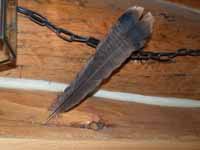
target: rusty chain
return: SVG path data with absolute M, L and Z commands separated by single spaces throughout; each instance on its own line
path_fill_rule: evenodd
M 101 40 L 95 39 L 97 38 L 91 37 L 81 36 L 74 33 L 68 30 L 58 27 L 52 23 L 45 17 L 38 13 L 34 11 L 21 7 L 18 6 L 17 9 L 18 12 L 26 16 L 32 21 L 41 26 L 45 26 L 55 33 L 56 33 L 57 36 L 64 40 L 68 42 L 80 42 L 85 43 L 89 46 L 96 48 L 100 41 Z M 200 49 L 194 49 L 183 48 L 179 49 L 174 52 L 160 52 L 142 51 L 136 52 L 129 58 L 132 60 L 142 60 L 146 61 L 149 60 L 153 60 L 161 62 L 168 62 L 172 60 L 176 57 L 181 56 L 200 56 Z
M 41 26 L 45 26 L 55 33 L 56 33 L 57 36 L 64 40 L 68 42 L 80 42 L 85 43 L 90 46 L 95 48 L 98 44 L 100 41 L 98 39 L 91 37 L 87 37 L 78 35 L 72 32 L 62 28 L 58 27 L 52 23 L 46 18 L 40 14 L 34 11 L 21 7 L 18 6 L 17 9 L 18 12 L 23 14 L 29 18 L 32 21 L 37 24 Z

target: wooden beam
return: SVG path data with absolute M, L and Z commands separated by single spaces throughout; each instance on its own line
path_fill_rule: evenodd
M 82 149 L 95 150 L 93 149 L 104 150 L 121 150 L 122 148 L 125 150 L 139 149 L 142 150 L 156 149 L 163 150 L 170 150 L 174 148 L 175 147 L 179 149 L 186 150 L 191 149 L 196 150 L 200 147 L 199 143 L 184 143 L 180 142 L 152 141 L 139 141 L 119 140 L 115 140 L 109 141 L 111 140 L 103 141 L 95 141 L 91 140 L 77 141 L 67 141 L 65 140 L 61 141 L 57 140 L 52 141 L 52 140 L 31 139 L 16 139 L 9 138 L 5 139 L 0 139 L 0 144 L 3 149 L 8 150 L 13 150 L 13 147 L 15 147 L 15 150 L 24 150 L 28 149 L 37 150 L 42 150 L 46 149 L 51 150 L 66 150 L 66 148 L 69 150 Z M 98 144 L 98 149 L 97 147 Z
M 200 1 L 196 0 L 167 0 L 169 1 L 184 5 L 190 7 L 196 8 L 199 9 L 200 7 Z
M 144 0 L 140 1 L 130 0 L 132 1 L 121 1 L 117 3 L 113 0 L 107 1 L 98 1 L 89 0 L 88 2 L 72 1 L 38 1 L 30 0 L 28 4 L 26 0 L 20 0 L 19 5 L 35 10 L 48 17 L 53 22 L 58 25 L 69 29 L 77 33 L 85 35 L 90 35 L 102 39 L 112 24 L 126 8 L 135 5 L 139 5 L 144 6 L 147 10 L 152 12 L 156 19 L 155 26 L 152 39 L 145 50 L 160 51 L 174 51 L 180 48 L 200 48 L 200 39 L 198 30 L 199 28 L 199 15 L 183 9 L 170 6 L 161 2 Z M 68 83 L 73 80 L 76 74 L 87 61 L 90 56 L 95 53 L 95 50 L 82 44 L 74 43 L 67 43 L 56 37 L 54 33 L 31 22 L 23 16 L 19 15 L 18 54 L 17 68 L 10 71 L 4 71 L 0 73 L 1 76 L 19 77 L 36 79 L 49 80 Z M 148 95 L 161 96 L 171 96 L 189 98 L 200 99 L 199 66 L 199 58 L 187 57 L 182 58 L 177 58 L 175 63 L 160 63 L 151 61 L 143 63 L 139 62 L 127 62 L 122 69 L 115 73 L 103 87 L 104 89 L 127 92 L 131 92 Z M 184 10 L 185 16 L 182 15 Z
M 54 119 L 47 125 L 42 124 L 46 121 L 48 114 L 48 108 L 58 93 L 38 92 L 33 92 L 9 90 L 0 90 L 1 99 L 0 104 L 0 136 L 21 137 L 39 138 L 50 139 L 55 139 L 59 138 L 64 139 L 100 139 L 117 139 L 121 138 L 134 140 L 141 139 L 151 140 L 152 139 L 186 141 L 197 140 L 200 138 L 200 119 L 199 115 L 200 109 L 178 108 L 151 106 L 141 104 L 120 102 L 115 102 L 110 100 L 94 98 L 90 98 L 77 108 Z

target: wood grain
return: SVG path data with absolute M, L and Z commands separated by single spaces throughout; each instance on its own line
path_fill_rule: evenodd
M 53 141 L 33 139 L 34 140 L 26 139 L 12 139 L 8 138 L 10 139 L 0 139 L 0 144 L 3 149 L 9 150 L 13 150 L 13 147 L 15 147 L 15 150 L 29 149 L 31 147 L 32 150 L 48 149 L 49 150 L 66 150 L 66 146 L 68 150 L 85 149 L 93 150 L 96 145 L 98 145 L 98 150 L 118 150 L 125 149 L 129 150 L 136 149 L 144 150 L 151 149 L 155 149 L 155 146 L 155 145 L 159 145 L 156 149 L 163 150 L 170 150 L 174 148 L 175 147 L 179 149 L 186 150 L 191 149 L 192 146 L 192 150 L 198 150 L 199 146 L 199 144 L 198 143 L 194 143 L 186 144 L 181 142 L 179 143 L 180 142 L 173 143 L 175 142 L 155 141 L 151 142 L 147 141 L 128 141 L 120 140 L 108 141 L 110 140 L 104 141 L 94 141 L 90 140 L 84 141 Z
M 199 9 L 200 7 L 200 1 L 198 0 L 167 0 L 173 2 L 187 6 Z
M 200 124 L 199 109 L 174 108 L 142 105 L 142 104 L 119 102 L 91 97 L 76 109 L 57 118 L 48 125 L 43 124 L 48 114 L 48 107 L 56 97 L 58 93 L 52 93 L 33 91 L 21 91 L 0 89 L 0 145 L 4 150 L 17 149 L 53 149 L 76 149 L 81 148 L 90 149 L 140 149 L 147 149 L 151 148 L 166 149 L 172 149 L 176 148 L 187 149 L 198 149 L 200 146 Z M 102 39 L 112 24 L 127 7 L 134 5 L 140 5 L 151 11 L 156 18 L 156 22 L 152 39 L 146 49 L 156 51 L 166 50 L 167 51 L 173 51 L 178 48 L 186 47 L 193 48 L 200 48 L 200 43 L 199 16 L 192 13 L 183 12 L 173 7 L 164 5 L 157 1 L 141 0 L 140 1 L 134 0 L 104 0 L 100 1 L 90 0 L 85 1 L 81 0 L 19 0 L 19 5 L 35 10 L 46 16 L 54 23 L 67 28 L 77 33 L 85 35 L 90 35 Z M 94 54 L 95 50 L 82 44 L 74 43 L 67 43 L 56 37 L 54 33 L 31 22 L 19 14 L 18 31 L 18 57 L 17 68 L 10 70 L 0 72 L 0 76 L 39 79 L 56 81 L 69 83 L 74 78 L 76 74 L 86 62 L 90 56 Z M 111 90 L 138 93 L 149 95 L 174 96 L 179 97 L 200 99 L 200 82 L 199 78 L 200 70 L 200 65 L 199 58 L 186 57 L 176 59 L 176 62 L 166 64 L 155 62 L 127 62 L 124 67 L 113 75 L 102 88 Z
M 112 0 L 108 1 L 90 1 L 86 2 L 78 1 L 66 1 L 62 0 L 58 2 L 54 0 L 46 1 L 38 1 L 30 0 L 28 4 L 25 0 L 20 0 L 19 5 L 35 10 L 48 17 L 53 22 L 58 25 L 62 26 L 80 34 L 93 36 L 102 39 L 112 24 L 123 11 L 128 7 L 134 5 L 140 5 L 151 11 L 156 18 L 156 22 L 152 39 L 146 49 L 156 51 L 173 51 L 179 48 L 199 48 L 200 44 L 199 29 L 199 16 L 192 13 L 187 13 L 183 16 L 181 11 L 177 10 L 173 7 L 162 5 L 157 2 L 151 2 L 143 0 L 138 2 L 133 0 L 128 2 L 120 1 L 116 3 Z M 90 56 L 94 54 L 95 50 L 82 44 L 65 42 L 56 37 L 54 33 L 45 28 L 40 27 L 31 22 L 26 18 L 20 15 L 19 16 L 18 53 L 18 66 L 15 70 L 9 71 L 9 76 L 48 80 L 63 82 L 69 82 L 73 80 L 76 74 L 86 62 Z M 131 92 L 150 95 L 173 96 L 200 99 L 199 68 L 199 58 L 185 57 L 187 58 L 179 58 L 173 63 L 166 64 L 155 62 L 127 62 L 122 69 L 117 72 L 102 88 L 118 91 Z M 8 73 L 3 71 L 0 75 L 5 75 Z
M 200 133 L 200 124 L 199 109 L 171 108 L 166 107 L 150 106 L 140 104 L 117 102 L 94 98 L 90 98 L 76 109 L 53 120 L 47 125 L 43 124 L 48 114 L 47 108 L 55 97 L 56 93 L 34 92 L 30 92 L 10 90 L 0 90 L 1 97 L 0 106 L 0 137 L 9 137 L 16 138 L 19 143 L 27 139 L 41 139 L 41 144 L 45 139 L 51 146 L 51 140 L 57 143 L 62 142 L 62 140 L 68 141 L 71 140 L 77 140 L 90 142 L 90 140 L 98 142 L 103 141 L 101 142 L 112 141 L 107 146 L 115 147 L 116 145 L 120 146 L 121 141 L 114 146 L 113 142 L 123 139 L 125 143 L 127 142 L 134 147 L 137 146 L 137 142 L 147 142 L 147 148 L 149 143 L 155 146 L 161 147 L 159 141 L 163 141 L 167 147 L 171 147 L 170 142 L 184 143 L 186 147 L 190 145 L 195 149 L 195 144 L 199 145 Z M 104 127 L 96 130 L 95 126 L 100 122 L 104 124 Z M 13 142 L 16 140 L 8 139 L 7 142 Z M 136 141 L 132 145 L 130 141 Z M 20 140 L 20 137 L 26 138 Z M 90 146 L 94 146 L 91 142 Z

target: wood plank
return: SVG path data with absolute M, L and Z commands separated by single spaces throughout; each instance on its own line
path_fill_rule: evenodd
M 93 150 L 98 144 L 98 150 L 121 150 L 122 148 L 125 150 L 139 149 L 142 150 L 155 149 L 166 150 L 170 150 L 176 147 L 179 149 L 186 150 L 190 149 L 194 150 L 198 150 L 199 146 L 200 146 L 199 143 L 189 143 L 176 142 L 154 141 L 151 142 L 147 141 L 130 141 L 126 140 L 100 141 L 94 141 L 90 140 L 84 141 L 58 141 L 31 139 L 16 139 L 9 138 L 5 139 L 0 139 L 0 145 L 1 145 L 3 149 L 9 150 L 13 150 L 13 147 L 15 147 L 15 150 L 29 149 L 31 147 L 32 150 L 41 150 L 45 149 L 52 150 L 66 150 L 66 146 L 68 150 L 82 149 L 86 149 Z
M 167 70 L 163 72 L 159 72 L 159 70 L 156 72 L 152 72 L 151 68 L 146 65 L 137 64 L 133 66 L 128 65 L 122 70 L 110 78 L 101 88 L 104 89 L 115 91 L 129 92 L 150 95 L 170 96 L 183 97 L 187 97 L 195 99 L 199 99 L 200 87 L 199 89 L 200 84 L 198 78 L 199 80 L 199 74 L 193 73 L 195 74 L 187 74 L 184 72 L 178 72 L 178 69 L 176 70 L 177 72 L 167 72 Z M 71 71 L 70 68 L 63 69 L 47 70 L 43 70 L 43 68 L 38 67 L 34 69 L 31 67 L 22 67 L 23 69 L 21 73 L 23 77 L 29 78 L 40 79 L 44 76 L 47 75 L 45 78 L 47 80 L 54 81 L 56 80 L 60 82 L 68 83 L 73 80 L 75 76 L 79 69 L 75 70 L 76 67 L 74 67 L 74 71 Z M 173 90 L 175 82 L 176 84 L 176 90 Z M 130 71 L 135 73 L 130 74 Z M 162 68 L 162 64 L 159 68 Z M 133 71 L 137 69 L 137 72 Z M 127 69 L 125 72 L 124 69 Z M 56 70 L 56 75 L 55 73 Z
M 36 10 L 49 18 L 54 23 L 72 30 L 77 33 L 85 35 L 91 35 L 102 39 L 112 24 L 127 7 L 133 5 L 140 5 L 151 11 L 156 18 L 156 22 L 152 39 L 145 50 L 162 51 L 160 50 L 173 51 L 179 48 L 199 48 L 200 45 L 199 16 L 192 13 L 186 12 L 183 17 L 182 11 L 178 11 L 174 7 L 166 6 L 157 1 L 149 3 L 147 0 L 138 1 L 132 0 L 128 2 L 124 1 L 114 2 L 113 0 L 107 1 L 90 1 L 86 2 L 78 1 L 66 1 L 62 0 L 58 2 L 54 0 L 48 1 L 38 1 L 30 0 L 28 4 L 26 0 L 20 0 L 19 5 Z M 26 18 L 20 15 L 19 18 L 18 51 L 18 68 L 9 72 L 5 71 L 0 73 L 1 76 L 20 77 L 36 79 L 50 80 L 60 82 L 70 82 L 75 76 L 80 69 L 87 61 L 90 56 L 94 54 L 95 50 L 82 44 L 65 42 L 56 37 L 54 33 L 31 22 Z M 200 72 L 199 65 L 199 58 L 185 57 L 187 58 L 178 58 L 175 62 L 166 64 L 155 62 L 128 62 L 102 87 L 110 90 L 139 93 L 149 95 L 170 96 L 200 99 L 199 88 L 200 90 L 199 77 Z
M 77 149 L 81 148 L 90 149 L 147 149 L 151 148 L 164 149 L 199 149 L 200 145 L 200 109 L 163 107 L 146 105 L 126 102 L 118 102 L 106 99 L 91 97 L 75 109 L 56 118 L 47 125 L 43 125 L 48 115 L 48 109 L 50 105 L 59 93 L 23 91 L 0 89 L 0 147 L 7 150 L 14 149 L 53 149 Z M 73 1 L 59 0 L 28 0 L 19 0 L 19 5 L 27 7 L 37 11 L 45 15 L 54 23 L 72 30 L 80 34 L 91 35 L 102 39 L 112 24 L 121 13 L 128 7 L 132 5 L 139 5 L 144 6 L 153 13 L 156 18 L 156 22 L 153 37 L 146 49 L 150 50 L 159 51 L 164 50 L 169 51 L 173 51 L 178 48 L 186 47 L 193 48 L 199 48 L 200 44 L 199 17 L 192 13 L 187 13 L 183 17 L 183 12 L 178 11 L 173 7 L 162 5 L 159 1 L 140 0 L 142 1 L 130 0 L 119 1 L 113 0 L 105 0 L 99 1 L 91 0 L 83 1 L 77 0 Z M 20 15 L 19 17 L 18 52 L 18 59 L 17 63 L 18 67 L 8 71 L 1 71 L 0 76 L 25 78 L 40 79 L 69 83 L 91 55 L 95 52 L 93 49 L 78 43 L 67 43 L 61 40 L 45 28 L 39 27 Z M 172 96 L 188 98 L 200 99 L 200 83 L 199 79 L 200 69 L 200 65 L 199 58 L 185 57 L 187 58 L 178 58 L 174 63 L 142 62 L 128 62 L 105 83 L 101 88 L 117 91 L 137 93 L 151 95 Z
M 154 140 L 158 140 L 184 142 L 199 142 L 200 134 L 200 124 L 199 109 L 161 107 L 155 106 L 149 106 L 141 104 L 118 102 L 104 99 L 90 98 L 76 109 L 64 114 L 58 118 L 56 118 L 47 125 L 43 124 L 47 117 L 48 113 L 47 109 L 57 95 L 56 93 L 34 92 L 30 92 L 10 90 L 0 90 L 1 99 L 0 104 L 0 137 L 18 137 L 38 139 L 39 138 L 50 140 L 66 139 L 71 140 L 77 139 L 78 140 L 112 140 L 116 139 L 139 140 L 145 140 L 149 141 Z
M 196 0 L 169 0 L 167 1 L 175 2 L 176 3 L 185 5 L 190 7 L 197 8 L 199 9 L 200 7 L 200 1 Z

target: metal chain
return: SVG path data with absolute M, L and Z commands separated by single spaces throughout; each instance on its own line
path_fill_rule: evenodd
M 157 52 L 145 51 L 141 51 L 136 53 L 131 56 L 131 59 L 134 60 L 153 60 L 163 62 L 167 62 L 172 61 L 175 57 L 182 56 L 200 56 L 200 49 L 190 49 L 182 48 L 184 49 L 179 49 L 174 52 Z
M 79 42 L 86 43 L 87 45 L 95 48 L 98 44 L 100 41 L 97 39 L 92 37 L 88 37 L 82 36 L 75 34 L 72 32 L 62 28 L 58 27 L 52 23 L 48 21 L 48 19 L 40 14 L 34 11 L 21 7 L 18 6 L 17 9 L 18 12 L 25 15 L 26 16 L 32 21 L 41 26 L 45 26 L 55 33 L 57 34 L 57 36 L 64 40 L 68 42 Z
M 97 46 L 100 42 L 101 41 L 93 37 L 87 37 L 78 35 L 66 29 L 65 29 L 58 27 L 50 22 L 47 18 L 36 12 L 22 7 L 19 7 L 18 5 L 17 10 L 18 12 L 25 15 L 26 16 L 32 21 L 41 26 L 45 26 L 55 33 L 57 34 L 57 36 L 64 40 L 68 42 L 80 42 L 85 43 L 89 46 L 96 48 Z M 200 56 L 200 49 L 193 49 L 181 48 L 183 49 L 179 49 L 174 52 L 160 52 L 142 51 L 136 52 L 129 58 L 132 60 L 145 60 L 145 61 L 149 60 L 153 60 L 161 62 L 168 62 L 172 60 L 176 57 L 181 56 Z

